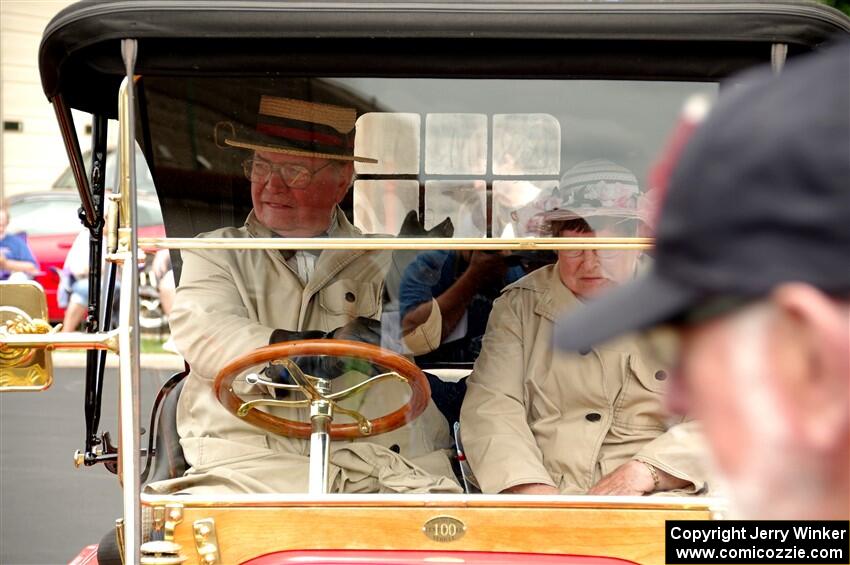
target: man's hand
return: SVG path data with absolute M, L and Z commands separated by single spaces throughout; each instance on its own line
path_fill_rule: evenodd
M 600 481 L 587 492 L 592 495 L 631 495 L 640 496 L 652 492 L 655 486 L 652 475 L 646 464 L 636 460 L 631 460 L 600 479 Z M 657 470 L 660 476 L 661 471 Z
M 279 329 L 274 330 L 270 338 L 270 343 L 277 343 L 295 340 L 308 339 L 338 339 L 368 343 L 374 345 L 381 345 L 381 326 L 380 321 L 364 317 L 357 317 L 340 327 L 330 332 L 312 331 L 290 331 Z M 349 370 L 355 369 L 368 368 L 367 363 L 349 358 L 340 358 L 329 356 L 304 356 L 291 359 L 306 373 L 316 377 L 328 379 L 335 379 Z M 295 384 L 286 368 L 279 365 L 269 365 L 264 369 L 264 373 L 276 382 L 287 384 Z M 286 394 L 278 392 L 277 396 L 282 398 Z
M 272 332 L 269 342 L 271 344 L 297 340 L 330 338 L 364 342 L 375 345 L 380 345 L 381 339 L 381 326 L 380 321 L 364 317 L 356 317 L 344 325 L 329 332 L 315 330 L 295 331 L 277 329 Z
M 504 490 L 499 494 L 516 494 L 539 495 L 555 495 L 559 494 L 558 489 L 547 484 L 539 483 L 530 483 L 528 484 L 517 485 Z

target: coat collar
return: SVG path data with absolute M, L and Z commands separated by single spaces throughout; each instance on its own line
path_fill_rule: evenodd
M 337 205 L 333 211 L 329 228 L 325 235 L 336 237 L 358 237 L 363 234 L 349 222 L 344 213 Z M 244 225 L 251 236 L 257 238 L 261 238 L 282 237 L 261 223 L 256 216 L 254 210 L 251 210 L 245 221 Z
M 560 278 L 556 263 L 541 268 L 514 283 L 505 289 L 519 288 L 529 290 L 539 294 L 539 298 L 535 302 L 535 313 L 549 320 L 554 322 L 558 315 L 567 310 L 577 307 L 580 303 L 578 299 L 563 283 Z
M 316 263 L 315 270 L 304 290 L 304 300 L 308 300 L 316 292 L 327 284 L 339 271 L 365 253 L 365 250 L 326 250 L 321 253 Z M 362 237 L 362 233 L 348 221 L 343 211 L 338 206 L 334 209 L 327 235 L 333 237 Z M 246 219 L 245 224 L 246 229 L 252 237 L 281 237 L 261 223 L 252 210 Z M 276 254 L 288 269 L 292 270 L 291 266 L 285 261 L 281 255 Z

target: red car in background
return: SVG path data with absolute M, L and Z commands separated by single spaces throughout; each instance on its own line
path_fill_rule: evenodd
M 7 229 L 8 233 L 24 233 L 42 272 L 34 279 L 44 287 L 47 298 L 48 314 L 51 321 L 55 322 L 63 320 L 64 309 L 57 304 L 57 292 L 60 282 L 60 275 L 67 253 L 82 226 L 75 212 L 80 206 L 80 199 L 77 191 L 55 190 L 25 193 L 9 197 L 8 206 L 10 221 Z M 139 237 L 164 237 L 165 231 L 159 203 L 155 197 L 145 197 L 140 192 L 138 204 Z

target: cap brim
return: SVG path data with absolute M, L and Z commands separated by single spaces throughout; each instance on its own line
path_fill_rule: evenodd
M 600 217 L 621 218 L 625 220 L 630 219 L 638 220 L 644 224 L 650 225 L 645 213 L 635 210 L 611 207 L 596 207 L 594 208 L 567 208 L 551 210 L 543 213 L 543 220 L 550 223 L 567 221 L 575 219 L 585 219 Z
M 562 317 L 556 323 L 554 337 L 555 347 L 570 351 L 586 351 L 599 344 L 625 333 L 640 330 L 669 321 L 699 301 L 700 292 L 692 287 L 688 287 L 658 276 L 655 272 L 651 272 L 624 286 L 611 291 Z

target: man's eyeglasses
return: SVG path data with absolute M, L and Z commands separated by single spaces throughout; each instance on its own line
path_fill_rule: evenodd
M 258 158 L 246 159 L 242 164 L 245 177 L 253 183 L 267 183 L 273 173 L 277 173 L 286 185 L 288 187 L 294 189 L 303 189 L 308 187 L 311 183 L 313 178 L 318 172 L 332 164 L 333 160 L 325 164 L 314 170 L 308 168 L 300 165 L 292 164 L 277 164 Z

